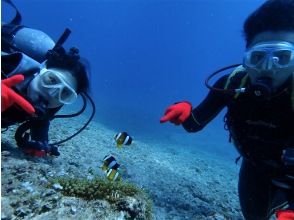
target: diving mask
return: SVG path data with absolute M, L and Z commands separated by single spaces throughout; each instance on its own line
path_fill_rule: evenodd
M 78 95 L 77 94 L 75 90 L 77 86 L 76 81 L 72 75 L 68 72 L 63 70 L 55 69 L 48 69 L 44 68 L 40 71 L 39 78 L 40 76 L 39 81 L 41 87 L 47 89 L 47 94 L 51 97 L 56 99 L 59 103 L 66 104 L 72 104 L 76 100 Z
M 243 61 L 243 65 L 248 68 L 259 70 L 276 69 L 282 69 L 294 66 L 294 45 L 288 42 L 280 41 L 273 41 L 271 42 L 261 43 L 254 46 L 245 52 L 245 55 Z

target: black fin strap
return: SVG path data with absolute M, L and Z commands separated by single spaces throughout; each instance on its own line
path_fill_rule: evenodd
M 17 143 L 17 145 L 21 147 L 22 146 L 29 140 L 29 134 L 25 132 L 30 129 L 31 125 L 30 121 L 27 121 L 25 122 L 18 127 L 15 133 L 15 139 Z

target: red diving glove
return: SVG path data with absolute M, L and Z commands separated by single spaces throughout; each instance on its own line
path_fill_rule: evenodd
M 160 123 L 164 123 L 168 121 L 169 121 L 177 125 L 179 125 L 183 123 L 190 115 L 192 111 L 192 106 L 189 102 L 185 101 L 184 102 L 180 102 L 173 105 L 172 105 L 166 109 L 164 116 L 160 119 Z
M 24 76 L 20 74 L 19 75 L 15 75 L 9 78 L 1 80 L 1 112 L 3 112 L 14 104 L 16 104 L 29 114 L 31 114 L 35 113 L 35 110 L 33 106 L 26 100 L 21 96 L 11 89 L 11 87 L 12 87 L 24 80 Z
M 277 220 L 294 220 L 294 211 L 292 210 L 278 210 L 276 213 Z

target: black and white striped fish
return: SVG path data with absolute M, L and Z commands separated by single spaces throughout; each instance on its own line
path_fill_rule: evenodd
M 114 138 L 116 142 L 117 146 L 117 147 L 121 148 L 123 144 L 124 145 L 131 145 L 133 139 L 129 136 L 127 132 L 121 132 L 117 134 L 116 134 Z
M 121 175 L 119 167 L 120 167 L 120 163 L 119 165 L 113 155 L 108 155 L 104 157 L 102 166 L 101 167 L 101 168 L 106 174 L 107 179 L 111 181 L 117 181 L 121 180 Z

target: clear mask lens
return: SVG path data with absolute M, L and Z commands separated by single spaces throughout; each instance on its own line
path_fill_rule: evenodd
M 267 69 L 276 68 L 274 69 L 282 68 L 286 68 L 294 65 L 294 46 L 291 44 L 287 42 L 280 42 L 278 43 L 269 43 L 257 45 L 246 51 L 243 62 L 245 67 L 247 67 L 257 69 Z
M 61 101 L 65 104 L 71 104 L 77 99 L 77 95 L 75 91 L 70 89 L 71 88 L 64 87 L 60 90 L 59 95 L 59 100 L 63 100 Z
M 41 86 L 48 89 L 48 93 L 52 95 L 53 97 L 57 98 L 60 103 L 65 104 L 72 104 L 77 98 L 77 94 L 73 88 L 66 81 L 62 75 L 62 73 L 55 71 L 51 70 L 47 70 L 41 74 L 40 78 Z

